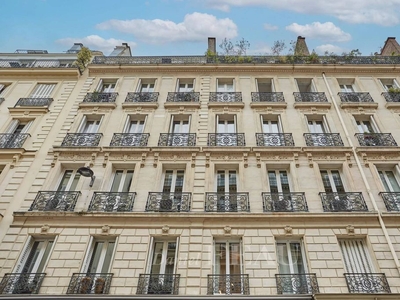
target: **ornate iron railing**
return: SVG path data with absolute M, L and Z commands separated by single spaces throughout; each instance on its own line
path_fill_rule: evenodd
M 207 293 L 208 295 L 219 294 L 224 294 L 228 295 L 235 294 L 250 295 L 249 278 L 249 274 L 231 274 L 227 275 L 211 274 L 209 276 L 208 274 Z
M 194 133 L 161 133 L 160 136 L 158 143 L 158 146 L 195 146 L 196 144 L 196 134 Z
M 0 294 L 38 294 L 40 288 L 43 280 L 46 273 L 6 273 L 0 283 Z
M 388 211 L 400 211 L 400 192 L 380 192 L 379 194 L 383 199 L 386 207 Z
M 22 148 L 23 145 L 26 140 L 30 135 L 29 134 L 15 133 L 17 134 L 11 133 L 2 133 L 4 134 L 0 134 L 0 148 Z
M 324 102 L 328 102 L 328 100 L 324 92 L 295 92 L 293 93 L 295 100 L 295 102 L 310 102 L 317 103 Z
M 329 146 L 344 146 L 344 144 L 339 133 L 305 133 L 304 135 L 307 147 L 308 146 L 318 146 L 322 147 Z
M 142 147 L 147 146 L 149 137 L 149 133 L 114 133 L 111 141 L 110 146 L 127 147 Z
M 29 209 L 29 211 L 74 211 L 77 200 L 82 193 L 78 191 L 39 191 L 36 196 L 35 199 Z
M 256 142 L 257 146 L 295 146 L 293 138 L 291 133 L 256 133 Z
M 210 92 L 209 97 L 209 102 L 225 102 L 223 103 L 232 102 L 242 102 L 242 93 L 240 92 Z
M 276 274 L 277 294 L 314 294 L 319 293 L 319 288 L 317 278 L 315 273 L 304 273 L 300 274 Z
M 138 286 L 136 294 L 164 294 L 179 295 L 179 288 L 180 274 L 139 274 Z
M 157 102 L 158 100 L 159 93 L 157 92 L 129 92 L 125 100 L 126 103 L 137 103 L 146 102 L 144 103 L 153 102 Z
M 17 102 L 14 107 L 22 106 L 27 107 L 31 106 L 38 107 L 46 107 L 50 106 L 50 105 L 53 100 L 53 98 L 19 98 L 19 100 Z
M 67 133 L 67 134 L 62 143 L 61 146 L 68 147 L 85 147 L 98 146 L 102 135 L 101 133 Z
M 112 103 L 116 102 L 116 99 L 118 95 L 118 93 L 114 92 L 113 93 L 99 92 L 93 92 L 91 93 L 87 93 L 83 100 L 84 103 Z
M 340 98 L 343 103 L 352 103 L 356 102 L 367 103 L 372 103 L 374 102 L 371 96 L 368 92 L 339 92 L 338 94 Z
M 349 293 L 391 293 L 390 287 L 384 273 L 344 273 L 345 278 L 348 286 Z
M 262 195 L 264 212 L 293 212 L 302 211 L 307 212 L 308 208 L 304 192 L 277 193 L 271 193 L 263 192 Z
M 208 146 L 245 146 L 245 134 L 243 133 L 209 133 L 208 136 Z
M 88 210 L 90 212 L 96 211 L 105 212 L 128 212 L 132 211 L 136 194 L 135 192 L 94 192 L 93 196 L 89 205 Z
M 357 137 L 357 138 L 359 142 L 360 146 L 397 146 L 397 144 L 393 137 L 391 133 L 358 133 L 354 135 Z
M 76 68 L 78 67 L 74 64 L 74 60 L 36 60 L 28 59 L 30 60 L 18 59 L 0 59 L 0 68 Z
M 145 211 L 162 212 L 189 212 L 191 205 L 191 193 L 189 192 L 173 193 L 175 192 L 149 192 Z
M 322 202 L 323 210 L 326 212 L 361 211 L 369 211 L 361 192 L 356 192 L 334 193 L 329 193 L 319 192 Z
M 199 102 L 200 97 L 200 93 L 198 92 L 168 92 L 166 102 Z
M 207 192 L 205 196 L 205 211 L 208 212 L 250 212 L 249 194 L 248 192 L 236 193 L 229 193 Z
M 66 294 L 108 294 L 110 289 L 111 281 L 114 273 L 73 273 Z
M 251 94 L 252 102 L 281 102 L 279 103 L 285 102 L 284 96 L 282 92 L 252 92 Z
M 400 93 L 387 92 L 383 92 L 382 94 L 386 101 L 387 102 L 400 102 Z

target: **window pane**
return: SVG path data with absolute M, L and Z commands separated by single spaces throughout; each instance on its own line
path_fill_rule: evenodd
M 280 171 L 280 178 L 282 190 L 283 193 L 289 193 L 290 191 L 288 178 L 287 173 L 286 171 Z
M 277 256 L 279 271 L 280 274 L 290 274 L 290 269 L 288 257 L 288 253 L 287 244 L 285 243 L 277 243 Z
M 269 182 L 270 188 L 270 192 L 273 193 L 278 193 L 277 179 L 276 176 L 275 171 L 268 171 Z
M 302 256 L 300 243 L 295 243 L 291 242 L 290 245 L 290 249 L 292 261 L 292 267 L 293 265 L 292 272 L 295 273 L 305 273 L 303 261 Z
M 240 244 L 238 243 L 229 243 L 230 255 L 230 260 L 229 258 L 230 264 L 230 274 L 241 274 L 241 261 L 240 248 Z
M 232 193 L 236 193 L 237 191 L 237 184 L 236 175 L 236 171 L 229 171 L 229 192 Z
M 325 189 L 326 194 L 327 193 L 331 193 L 333 192 L 330 181 L 329 176 L 327 171 L 323 171 L 321 170 L 320 172 L 322 181 Z
M 99 265 L 101 253 L 104 243 L 105 242 L 96 242 L 94 248 L 91 259 L 89 264 L 88 271 L 90 273 L 96 273 Z
M 102 268 L 101 269 L 101 273 L 108 273 L 109 271 L 110 264 L 112 256 L 115 243 L 116 242 L 108 242 L 108 243 L 104 259 Z
M 126 174 L 122 189 L 121 193 L 122 192 L 129 192 L 129 191 L 132 181 L 134 171 L 132 170 L 128 171 L 127 170 Z
M 111 189 L 111 192 L 118 192 L 119 187 L 122 179 L 123 173 L 123 171 L 121 170 L 117 170 L 115 173 L 114 178 Z
M 153 260 L 152 258 L 151 274 L 160 274 L 161 268 L 162 256 L 163 246 L 163 242 L 156 242 L 154 247 Z
M 41 261 L 36 271 L 35 269 L 36 274 L 37 273 L 42 273 L 44 270 L 44 265 L 46 262 L 49 256 L 51 249 L 53 245 L 53 241 L 49 241 L 46 243 L 45 241 L 43 246 L 47 246 L 46 247 L 43 251 L 44 251 L 44 253 L 42 257 Z
M 340 193 L 344 193 L 345 192 L 343 184 L 340 177 L 339 171 L 331 171 L 332 177 L 336 188 L 336 192 Z
M 174 270 L 175 257 L 176 247 L 176 243 L 174 242 L 168 242 L 168 246 L 167 253 L 166 261 L 165 274 L 173 274 Z
M 391 171 L 386 171 L 386 174 L 393 192 L 400 192 L 400 187 L 395 177 L 393 172 Z
M 215 246 L 216 247 L 215 252 L 215 273 L 223 275 L 226 274 L 226 244 L 224 243 L 216 243 Z
M 165 174 L 164 184 L 163 188 L 163 192 L 171 192 L 172 181 L 173 175 L 173 171 L 166 171 Z
M 71 170 L 66 170 L 64 173 L 63 177 L 61 181 L 57 190 L 60 191 L 65 191 L 67 188 L 67 186 L 72 175 L 73 171 Z

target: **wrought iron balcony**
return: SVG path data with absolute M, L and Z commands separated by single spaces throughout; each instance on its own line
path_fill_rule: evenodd
M 199 102 L 200 94 L 199 92 L 168 92 L 167 98 L 166 102 Z
M 119 147 L 142 147 L 147 146 L 148 142 L 149 134 L 147 133 L 114 133 L 111 141 L 110 146 Z
M 378 194 L 380 194 L 384 201 L 386 207 L 388 211 L 400 211 L 400 192 L 381 192 Z
M 0 294 L 38 294 L 41 285 L 43 280 L 46 273 L 6 273 L 2 279 L 0 283 Z
M 284 96 L 282 92 L 252 92 L 251 94 L 252 102 L 285 102 Z
M 179 291 L 180 274 L 139 274 L 138 286 L 136 294 L 165 294 L 178 295 Z
M 348 286 L 349 293 L 391 293 L 390 287 L 384 273 L 344 273 L 345 278 Z
M 300 211 L 307 212 L 308 208 L 304 192 L 277 193 L 269 193 L 263 192 L 262 195 L 264 212 L 296 212 Z
M 114 92 L 113 93 L 99 92 L 93 92 L 91 93 L 87 93 L 83 100 L 84 103 L 112 103 L 116 102 L 116 99 L 118 95 L 118 93 Z
M 293 138 L 291 133 L 256 133 L 256 142 L 257 146 L 295 146 Z
M 141 102 L 148 103 L 157 102 L 158 100 L 159 93 L 157 92 L 129 92 L 125 100 L 126 103 L 143 103 Z
M 161 133 L 160 136 L 158 143 L 158 146 L 195 146 L 196 144 L 196 134 L 194 133 Z
M 208 212 L 250 212 L 249 193 L 245 192 L 239 193 L 225 193 L 211 192 L 207 192 L 205 196 L 205 211 Z
M 356 192 L 334 193 L 329 193 L 319 192 L 322 203 L 324 212 L 333 212 L 368 211 L 368 208 L 361 192 Z
M 189 212 L 191 205 L 191 193 L 187 192 L 176 193 L 172 192 L 149 192 L 145 211 L 162 212 Z
M 111 281 L 114 273 L 73 273 L 66 294 L 108 294 L 110 289 Z
M 19 99 L 15 105 L 14 107 L 46 107 L 50 106 L 50 105 L 53 100 L 53 98 L 19 98 Z
M 29 134 L 15 133 L 17 134 L 11 133 L 2 133 L 4 134 L 0 134 L 0 148 L 22 148 L 23 145 L 26 140 L 30 135 Z
M 295 92 L 293 93 L 295 100 L 295 102 L 311 102 L 315 103 L 328 102 L 328 100 L 324 92 Z
M 304 135 L 307 147 L 308 146 L 316 146 L 323 147 L 330 146 L 328 147 L 335 146 L 344 146 L 344 144 L 341 138 L 339 133 L 305 133 Z
M 61 146 L 66 147 L 89 147 L 98 146 L 102 135 L 101 133 L 67 133 L 67 134 L 62 143 Z
M 368 92 L 339 92 L 338 94 L 341 100 L 341 102 L 346 103 L 353 103 L 357 102 L 366 103 L 372 103 L 374 102 L 371 96 Z
M 245 134 L 243 133 L 209 133 L 208 136 L 208 146 L 245 146 Z
M 37 60 L 33 59 L 29 60 L 25 59 L 0 59 L 0 68 L 76 68 L 78 67 L 74 64 L 74 60 Z
M 74 211 L 75 206 L 78 198 L 82 193 L 78 191 L 39 191 L 36 196 L 34 201 L 28 211 Z
M 387 92 L 383 92 L 382 95 L 385 98 L 386 102 L 400 102 L 400 93 Z
M 235 102 L 242 102 L 242 93 L 240 92 L 210 92 L 209 102 L 222 102 L 226 103 Z
M 212 274 L 208 275 L 207 292 L 208 295 L 220 294 L 224 294 L 228 295 L 235 294 L 250 295 L 249 278 L 249 274 L 232 274 L 226 275 Z
M 397 144 L 393 137 L 390 133 L 358 133 L 354 135 L 357 137 L 357 138 L 359 142 L 360 146 L 397 146 Z
M 315 273 L 304 273 L 300 274 L 276 274 L 277 294 L 314 294 L 319 293 L 319 288 L 317 278 Z
M 89 205 L 88 211 L 91 212 L 95 211 L 102 212 L 128 212 L 132 211 L 136 194 L 135 192 L 94 192 L 92 199 Z

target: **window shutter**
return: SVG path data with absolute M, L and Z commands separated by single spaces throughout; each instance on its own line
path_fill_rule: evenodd
M 346 272 L 351 273 L 373 273 L 366 247 L 365 246 L 363 240 L 340 240 L 339 243 L 342 252 L 345 265 Z
M 30 98 L 49 98 L 55 86 L 55 84 L 38 84 L 32 92 L 30 96 Z
M 13 120 L 12 121 L 8 127 L 9 128 L 5 131 L 8 133 L 14 133 L 14 132 L 18 126 L 20 122 L 19 120 L 15 119 Z
M 33 120 L 32 120 L 28 122 L 21 131 L 21 133 L 27 133 L 33 122 Z
M 27 258 L 34 243 L 34 238 L 31 236 L 29 236 L 24 248 L 23 249 L 21 253 L 22 253 L 17 264 L 14 269 L 13 273 L 20 273 Z

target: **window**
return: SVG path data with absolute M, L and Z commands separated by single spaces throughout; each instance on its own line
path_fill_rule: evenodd
M 348 93 L 356 92 L 355 91 L 355 89 L 353 84 L 339 84 L 341 92 Z
M 286 170 L 269 170 L 268 173 L 268 177 L 270 189 L 270 192 L 276 194 L 281 193 L 285 194 L 290 193 L 290 188 L 288 174 Z
M 329 133 L 329 129 L 325 116 L 321 116 L 317 118 L 316 118 L 309 116 L 307 119 L 309 131 L 311 133 Z
M 216 185 L 217 195 L 217 211 L 231 211 L 235 212 L 238 211 L 237 178 L 237 170 L 218 170 L 216 174 L 216 181 L 217 187 Z
M 134 170 L 117 170 L 114 172 L 114 176 L 110 190 L 110 192 L 119 192 L 124 193 L 129 192 L 133 177 Z
M 397 172 L 393 172 L 392 170 L 378 170 L 378 173 L 386 192 L 400 192 L 400 182 L 398 177 Z
M 101 79 L 98 86 L 97 91 L 103 93 L 111 93 L 115 92 L 115 89 L 117 81 L 116 79 Z
M 236 133 L 236 115 L 217 115 L 217 124 L 216 129 L 217 133 Z
M 184 170 L 165 170 L 162 191 L 162 198 L 159 205 L 160 207 L 160 211 L 180 211 L 181 207 L 183 187 L 184 181 Z
M 89 273 L 95 274 L 102 273 L 108 273 L 110 268 L 115 244 L 115 240 L 95 240 L 93 243 L 93 247 L 90 249 L 88 257 L 89 257 L 84 267 L 84 272 Z
M 146 119 L 146 117 L 145 115 L 141 115 L 139 116 L 128 116 L 126 124 L 125 123 L 124 133 L 139 133 L 137 134 L 143 133 Z
M 395 79 L 380 79 L 380 81 L 385 91 L 385 92 L 389 92 L 389 89 L 394 89 L 399 88 L 399 85 Z
M 27 121 L 14 119 L 10 124 L 7 129 L 5 134 L 0 135 L 0 148 L 21 148 L 28 137 L 29 136 L 28 131 L 31 126 L 33 122 L 33 120 Z
M 232 79 L 217 79 L 217 92 L 234 92 L 234 80 Z
M 87 133 L 91 134 L 93 133 L 97 133 L 102 119 L 102 116 L 89 116 L 85 115 L 82 121 L 78 131 L 80 133 Z
M 349 273 L 373 273 L 374 269 L 369 256 L 367 247 L 366 246 L 364 240 L 360 239 L 342 239 L 344 240 L 339 240 L 339 244 L 342 254 L 346 272 Z
M 75 170 L 65 170 L 62 177 L 60 182 L 58 185 L 57 191 L 75 191 L 81 175 Z
M 178 79 L 177 92 L 193 92 L 194 90 L 194 79 Z
M 376 129 L 378 128 L 377 127 L 372 117 L 369 120 L 357 119 L 356 120 L 357 127 L 359 132 L 362 133 L 376 133 L 380 131 Z
M 281 124 L 280 116 L 279 115 L 275 116 L 265 116 L 261 115 L 261 119 L 262 131 L 264 133 L 281 133 L 283 132 Z
M 30 98 L 50 98 L 51 94 L 53 91 L 56 85 L 57 84 L 37 84 L 33 91 L 31 93 L 29 97 Z
M 260 79 L 256 79 L 257 91 L 257 92 L 262 93 L 270 93 L 275 91 L 274 85 L 272 79 L 264 78 Z
M 4 94 L 6 89 L 7 89 L 7 85 L 5 84 L 1 84 L 0 82 L 0 98 L 3 97 Z
M 343 182 L 342 182 L 340 174 L 338 170 L 320 170 L 320 172 L 325 191 L 327 193 L 345 193 Z
M 139 92 L 154 92 L 155 83 L 155 79 L 143 79 L 140 81 L 139 88 Z
M 298 87 L 298 89 L 300 93 L 304 93 L 315 92 L 316 90 L 312 79 L 302 78 L 300 79 L 295 79 Z
M 191 116 L 187 115 L 173 115 L 171 116 L 170 133 L 177 134 L 184 133 L 182 134 L 189 133 L 190 123 Z

